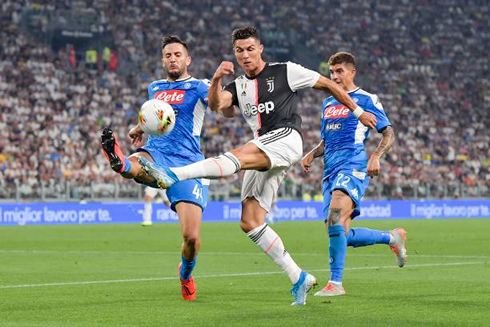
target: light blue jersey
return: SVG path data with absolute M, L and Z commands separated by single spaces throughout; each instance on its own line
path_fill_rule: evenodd
M 365 151 L 365 142 L 369 135 L 369 128 L 363 125 L 352 113 L 348 108 L 332 97 L 329 97 L 324 100 L 322 107 L 323 111 L 321 136 L 324 142 L 324 179 L 340 170 L 350 169 L 354 169 L 361 172 L 367 172 L 367 167 L 368 157 Z M 369 93 L 357 87 L 355 90 L 348 92 L 353 101 L 366 111 L 375 115 L 377 120 L 376 130 L 380 132 L 389 125 L 391 125 L 377 96 Z
M 206 99 L 208 95 L 209 81 L 190 77 L 172 82 L 164 80 L 153 81 L 148 88 L 148 99 L 160 99 L 170 104 L 176 113 L 176 125 L 170 134 L 165 136 L 150 136 L 146 145 L 136 151 L 148 152 L 158 165 L 178 167 L 190 164 L 204 159 L 200 146 L 200 135 L 202 130 L 205 111 L 208 105 Z M 167 189 L 167 195 L 171 204 L 171 209 L 176 211 L 176 205 L 180 202 L 192 203 L 199 206 L 204 210 L 207 204 L 209 180 L 201 179 L 192 179 L 179 182 Z M 156 183 L 145 184 L 158 189 Z
M 164 155 L 169 158 L 173 158 L 170 164 L 172 166 L 181 166 L 196 162 L 205 159 L 200 148 L 200 135 L 202 130 L 205 111 L 208 104 L 206 100 L 208 95 L 209 81 L 205 80 L 199 80 L 192 77 L 188 77 L 174 82 L 170 82 L 166 80 L 160 80 L 152 82 L 148 87 L 148 95 L 149 99 L 160 99 L 170 104 L 173 108 L 176 114 L 176 124 L 172 132 L 166 136 L 150 136 L 147 143 L 148 147 L 156 148 Z
M 322 104 L 322 126 L 321 135 L 324 142 L 324 164 L 323 185 L 324 207 L 324 217 L 327 218 L 331 197 L 331 193 L 335 190 L 342 190 L 350 196 L 356 206 L 352 216 L 354 217 L 360 214 L 360 201 L 369 183 L 367 172 L 368 156 L 365 150 L 365 142 L 369 135 L 369 128 L 363 125 L 352 113 L 348 108 L 332 97 L 327 97 Z M 358 88 L 347 93 L 357 104 L 367 112 L 374 114 L 377 120 L 376 130 L 379 132 L 391 125 L 377 96 Z

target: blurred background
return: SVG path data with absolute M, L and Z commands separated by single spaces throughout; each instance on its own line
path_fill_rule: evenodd
M 235 27 L 251 24 L 259 28 L 265 48 L 265 59 L 272 61 L 294 61 L 328 76 L 327 58 L 338 51 L 350 51 L 356 56 L 358 64 L 357 85 L 369 92 L 378 95 L 395 128 L 397 142 L 382 162 L 382 176 L 373 179 L 366 195 L 367 199 L 446 199 L 490 197 L 489 120 L 490 102 L 489 67 L 490 21 L 488 0 L 340 1 L 332 0 L 302 1 L 211 0 L 193 1 L 110 1 L 104 0 L 48 1 L 3 0 L 0 7 L 0 201 L 33 201 L 131 200 L 143 198 L 142 187 L 113 173 L 101 152 L 99 137 L 102 126 L 113 125 L 124 151 L 132 151 L 127 132 L 135 124 L 139 107 L 147 98 L 147 87 L 150 82 L 164 77 L 160 62 L 160 39 L 163 34 L 175 34 L 188 42 L 193 60 L 190 71 L 195 78 L 210 78 L 222 60 L 234 60 L 229 34 Z M 243 119 L 225 119 L 210 113 L 206 116 L 202 139 L 205 157 L 215 156 L 253 138 Z M 280 199 L 321 199 L 322 160 L 317 159 L 313 172 L 305 176 L 298 164 L 290 170 L 280 190 Z M 299 110 L 303 120 L 305 154 L 320 141 L 321 103 L 326 94 L 308 90 L 301 93 Z M 241 177 L 234 176 L 211 184 L 211 199 L 233 200 L 239 198 Z M 371 150 L 379 143 L 380 138 L 374 133 L 367 142 Z

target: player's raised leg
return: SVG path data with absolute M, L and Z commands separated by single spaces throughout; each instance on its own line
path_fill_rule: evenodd
M 396 257 L 398 266 L 402 267 L 405 265 L 407 258 L 405 243 L 406 243 L 406 231 L 402 228 L 397 228 L 390 231 L 383 231 L 364 228 L 352 228 L 348 231 L 347 240 L 347 246 L 360 247 L 378 244 L 387 244 Z
M 181 260 L 178 271 L 181 283 L 182 295 L 183 299 L 190 301 L 195 300 L 196 296 L 196 286 L 195 281 L 192 275 L 192 272 L 196 264 L 197 258 L 201 243 L 200 236 L 201 219 L 202 215 L 202 209 L 198 206 L 194 204 L 183 202 L 178 202 L 175 208 L 178 214 L 182 232 L 183 240 L 181 251 Z
M 269 159 L 253 142 L 249 142 L 238 148 L 234 149 L 219 156 L 210 158 L 188 165 L 181 167 L 167 167 L 159 165 L 150 161 L 145 158 L 141 158 L 139 162 L 145 171 L 156 179 L 158 184 L 162 188 L 168 188 L 179 181 L 190 179 L 198 178 L 217 179 L 231 175 L 241 170 L 262 169 L 268 169 L 271 164 Z
M 111 127 L 105 127 L 101 134 L 101 143 L 104 154 L 110 164 L 112 169 L 123 177 L 129 179 L 136 179 L 144 183 L 151 184 L 155 182 L 155 178 L 148 174 L 142 168 L 138 159 L 143 158 L 149 162 L 154 160 L 148 152 L 144 151 L 133 153 L 130 157 L 125 156 L 118 143 L 117 138 Z M 141 131 L 138 125 L 130 131 L 130 137 L 137 137 L 133 133 L 138 133 Z

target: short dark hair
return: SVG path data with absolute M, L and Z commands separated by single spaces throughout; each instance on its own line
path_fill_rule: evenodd
M 236 40 L 245 39 L 252 38 L 250 37 L 257 39 L 260 43 L 260 37 L 259 32 L 255 27 L 251 26 L 243 26 L 245 27 L 238 28 L 234 30 L 233 31 L 231 35 L 233 45 L 235 44 Z
M 171 35 L 164 35 L 161 40 L 161 49 L 163 50 L 168 44 L 177 43 L 182 44 L 188 53 L 189 53 L 189 51 L 187 43 L 181 40 L 179 37 Z
M 338 52 L 330 57 L 328 62 L 330 66 L 344 63 L 345 64 L 349 64 L 353 66 L 355 69 L 356 65 L 355 56 L 352 54 L 348 52 Z

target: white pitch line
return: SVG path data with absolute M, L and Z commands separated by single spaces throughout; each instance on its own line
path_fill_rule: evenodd
M 89 250 L 13 250 L 0 250 L 0 254 L 78 254 L 82 255 L 99 254 L 112 254 L 135 255 L 174 255 L 179 252 L 173 251 L 111 251 Z M 490 256 L 480 255 L 450 255 L 428 254 L 419 254 L 409 253 L 410 256 L 414 258 L 418 257 L 421 258 L 452 258 L 485 259 L 490 258 Z M 253 252 L 208 252 L 202 251 L 199 255 L 253 255 L 262 255 L 261 251 Z M 348 256 L 363 257 L 383 257 L 392 256 L 392 254 L 359 254 L 349 253 Z M 327 252 L 323 253 L 293 253 L 294 256 L 328 256 Z
M 149 281 L 174 280 L 178 278 L 176 277 L 153 277 L 149 278 L 126 279 L 110 280 L 89 281 L 73 282 L 62 282 L 54 283 L 32 284 L 8 285 L 0 286 L 0 289 L 29 288 L 41 287 L 58 286 L 83 285 L 97 284 L 114 283 L 144 282 Z M 257 276 L 281 274 L 284 272 L 278 271 L 273 272 L 258 272 L 238 273 L 220 274 L 196 276 L 197 279 L 210 278 L 221 278 L 236 277 Z M 477 265 L 486 263 L 484 262 L 455 262 L 453 263 L 425 264 L 415 264 L 406 266 L 407 269 L 413 268 L 436 267 L 454 266 Z M 376 266 L 372 267 L 349 267 L 343 270 L 368 270 L 391 269 L 401 269 L 397 266 Z M 309 272 L 326 272 L 331 271 L 328 269 L 314 269 Z

